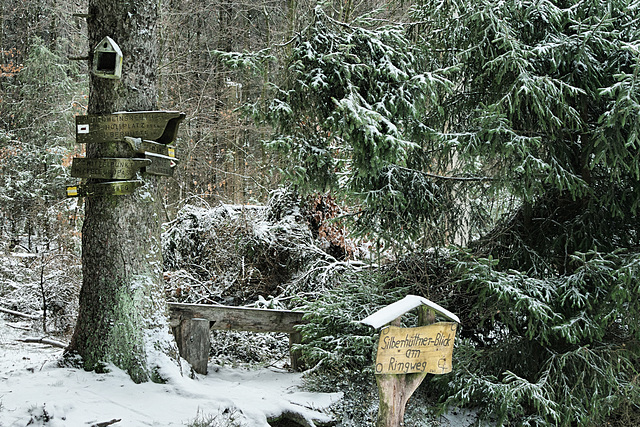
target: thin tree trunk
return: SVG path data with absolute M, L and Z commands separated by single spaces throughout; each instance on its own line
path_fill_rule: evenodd
M 162 280 L 162 260 L 160 242 L 160 203 L 157 194 L 157 178 L 145 174 L 145 185 L 128 196 L 94 196 L 85 198 L 85 219 L 82 231 L 83 284 L 81 289 L 78 321 L 67 353 L 81 355 L 84 369 L 102 371 L 107 363 L 111 363 L 128 372 L 134 381 L 160 380 L 157 357 L 176 356 L 175 345 L 170 338 Z M 155 110 L 157 106 L 156 72 L 157 66 L 156 25 L 158 15 L 157 2 L 152 0 L 89 0 L 88 27 L 91 50 L 106 36 L 112 37 L 120 47 L 124 56 L 122 80 L 112 80 L 91 76 L 88 114 L 105 114 L 120 111 L 134 111 Z M 122 141 L 108 144 L 87 143 L 87 157 L 133 157 L 134 153 Z

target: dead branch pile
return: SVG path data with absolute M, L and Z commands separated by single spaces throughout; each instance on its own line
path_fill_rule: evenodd
M 273 193 L 267 206 L 244 206 L 223 204 L 212 208 L 197 207 L 190 205 L 182 209 L 175 220 L 168 224 L 163 237 L 163 248 L 166 286 L 168 298 L 173 301 L 197 303 L 219 303 L 229 305 L 246 305 L 251 304 L 268 307 L 286 307 L 286 300 L 298 292 L 309 292 L 323 285 L 317 281 L 331 281 L 332 273 L 348 267 L 348 262 L 337 259 L 326 251 L 327 246 L 310 226 L 308 210 L 300 210 L 300 199 L 292 193 L 282 189 Z

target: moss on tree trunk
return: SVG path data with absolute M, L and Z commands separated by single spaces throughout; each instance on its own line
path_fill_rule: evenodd
M 175 347 L 169 334 L 162 280 L 162 261 L 160 239 L 159 201 L 157 197 L 157 177 L 144 175 L 145 185 L 133 194 L 124 196 L 94 196 L 85 198 L 85 218 L 82 231 L 83 284 L 81 289 L 78 321 L 67 354 L 80 356 L 85 369 L 101 371 L 110 363 L 128 372 L 134 381 L 139 382 L 156 379 L 157 356 L 175 355 Z M 120 47 L 124 56 L 122 80 L 111 80 L 91 76 L 88 114 L 105 114 L 120 111 L 140 111 L 157 109 L 156 70 L 157 66 L 156 25 L 158 15 L 157 2 L 150 0 L 89 0 L 88 30 L 90 47 L 94 47 L 106 36 L 112 37 Z M 87 157 L 133 157 L 134 153 L 125 143 L 116 141 L 108 144 L 87 143 Z

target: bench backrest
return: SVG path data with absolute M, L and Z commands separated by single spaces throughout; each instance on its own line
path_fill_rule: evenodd
M 171 324 L 174 328 L 184 319 L 192 319 L 197 318 L 206 319 L 212 322 L 211 329 L 224 330 L 238 330 L 256 332 L 282 332 L 291 334 L 297 332 L 294 327 L 304 323 L 303 318 L 304 312 L 287 310 L 261 309 L 253 308 L 197 304 L 177 303 L 168 303 L 171 317 Z

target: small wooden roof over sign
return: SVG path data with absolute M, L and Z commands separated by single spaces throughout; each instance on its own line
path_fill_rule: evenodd
M 459 317 L 435 303 L 423 297 L 408 294 L 405 298 L 389 305 L 374 313 L 361 321 L 360 322 L 371 326 L 375 328 L 379 328 L 393 321 L 404 314 L 422 305 L 426 306 L 440 315 L 457 323 L 460 323 Z

